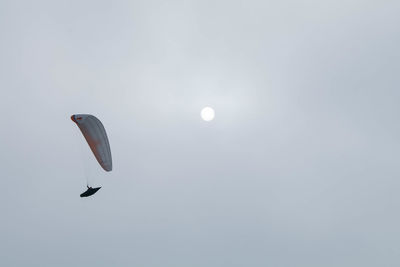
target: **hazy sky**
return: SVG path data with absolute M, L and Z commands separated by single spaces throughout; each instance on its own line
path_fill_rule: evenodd
M 400 51 L 400 1 L 323 0 L 261 1 L 196 0 L 190 1 L 16 1 L 0 0 L 0 156 L 1 164 L 0 195 L 0 266 L 129 266 L 152 267 L 367 267 L 400 265 Z M 69 118 L 75 113 L 90 113 L 101 119 L 108 133 L 113 155 L 114 172 L 106 173 L 97 165 L 77 127 Z M 79 197 L 86 187 L 86 176 L 93 185 L 104 186 L 94 197 L 85 199 Z M 215 108 L 217 118 L 209 123 L 202 121 L 199 115 L 201 108 L 208 105 Z

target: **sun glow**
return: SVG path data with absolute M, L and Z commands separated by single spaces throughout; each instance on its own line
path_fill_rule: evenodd
M 215 112 L 213 108 L 209 107 L 204 107 L 201 111 L 201 118 L 205 121 L 211 121 L 213 120 L 215 116 Z

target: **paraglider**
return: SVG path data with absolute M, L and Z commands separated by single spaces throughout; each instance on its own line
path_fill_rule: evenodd
M 77 114 L 71 116 L 71 120 L 77 124 L 87 142 L 97 161 L 104 170 L 108 172 L 112 171 L 112 162 L 111 151 L 107 135 L 105 129 L 103 125 L 99 119 L 92 115 L 86 114 Z M 96 193 L 101 187 L 94 188 L 87 186 L 88 190 L 80 195 L 84 197 L 90 196 Z
M 83 193 L 79 196 L 82 197 L 87 197 L 92 195 L 96 193 L 101 187 L 94 188 L 87 186 L 88 189 Z

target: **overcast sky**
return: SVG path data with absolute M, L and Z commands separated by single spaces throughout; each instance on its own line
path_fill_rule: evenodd
M 400 104 L 400 1 L 337 0 L 239 1 L 217 0 L 167 1 L 157 0 L 135 1 L 22 1 L 0 0 L 0 118 L 1 128 L 0 151 L 0 266 L 127 266 L 154 267 L 308 267 L 400 266 Z M 97 165 L 78 128 L 69 118 L 76 113 L 93 114 L 102 120 L 110 140 L 114 170 L 107 174 Z M 85 190 L 86 180 L 103 188 L 91 198 L 82 199 L 78 195 Z M 216 119 L 205 123 L 199 116 L 201 108 L 208 105 L 216 110 Z

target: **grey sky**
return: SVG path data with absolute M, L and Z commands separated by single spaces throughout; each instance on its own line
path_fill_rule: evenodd
M 0 120 L 1 126 L 0 156 L 2 172 L 0 182 L 0 266 L 17 266 L 266 267 L 309 267 L 400 266 L 400 222 L 399 119 L 400 1 L 218 1 L 16 1 L 0 0 Z M 77 127 L 69 118 L 73 113 L 90 113 L 100 118 L 106 127 L 112 148 L 114 171 L 105 174 L 89 154 L 81 153 L 84 141 Z M 104 186 L 92 199 L 78 198 L 86 185 L 85 173 L 95 184 Z M 198 113 L 206 104 L 216 109 L 216 119 L 210 123 L 202 122 Z

